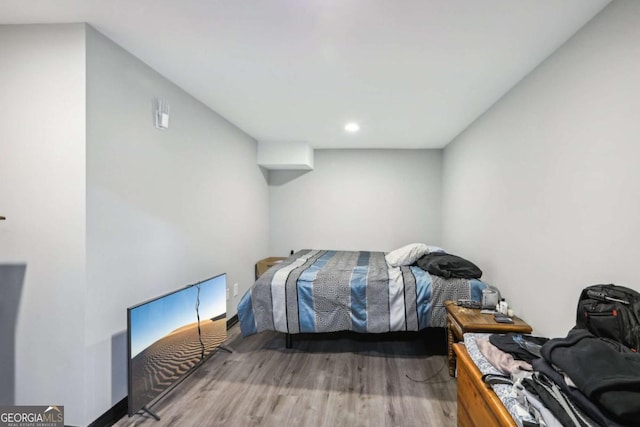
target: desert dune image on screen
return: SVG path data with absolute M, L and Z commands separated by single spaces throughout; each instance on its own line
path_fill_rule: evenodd
M 137 411 L 173 384 L 226 339 L 226 275 L 221 275 L 133 308 L 130 311 L 130 340 L 131 352 L 130 379 L 131 383 L 130 410 Z M 199 309 L 202 344 L 198 335 L 198 322 L 196 308 L 199 293 Z

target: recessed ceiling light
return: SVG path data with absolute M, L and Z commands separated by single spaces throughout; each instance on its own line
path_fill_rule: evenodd
M 354 122 L 350 122 L 345 125 L 345 131 L 352 133 L 354 133 L 360 130 L 360 126 L 356 123 Z

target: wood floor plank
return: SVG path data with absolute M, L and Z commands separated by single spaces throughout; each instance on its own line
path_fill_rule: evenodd
M 448 376 L 446 357 L 442 346 L 425 343 L 434 338 L 420 334 L 365 336 L 356 334 L 300 335 L 294 337 L 293 348 L 286 350 L 282 334 L 266 332 L 242 339 L 237 325 L 230 329 L 225 345 L 235 350 L 231 354 L 219 351 L 151 408 L 163 419 L 158 422 L 146 415 L 122 418 L 115 425 L 120 427 L 141 426 L 223 426 L 227 427 L 264 426 L 281 426 L 372 427 L 429 425 L 436 426 L 456 426 L 456 382 Z M 432 355 L 437 346 L 439 355 Z

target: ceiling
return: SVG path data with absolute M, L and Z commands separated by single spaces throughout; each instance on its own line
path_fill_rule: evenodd
M 0 24 L 87 22 L 257 140 L 273 142 L 306 142 L 316 148 L 443 148 L 610 2 L 601 0 L 226 0 L 0 0 Z M 344 131 L 346 122 L 357 121 L 362 129 L 353 135 Z

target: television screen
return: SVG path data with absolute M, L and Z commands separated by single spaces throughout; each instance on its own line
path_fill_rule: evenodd
M 128 353 L 129 357 L 128 400 L 128 412 L 130 416 L 142 409 L 153 400 L 179 382 L 197 365 L 207 358 L 226 338 L 226 273 L 217 276 L 127 309 L 128 325 Z

